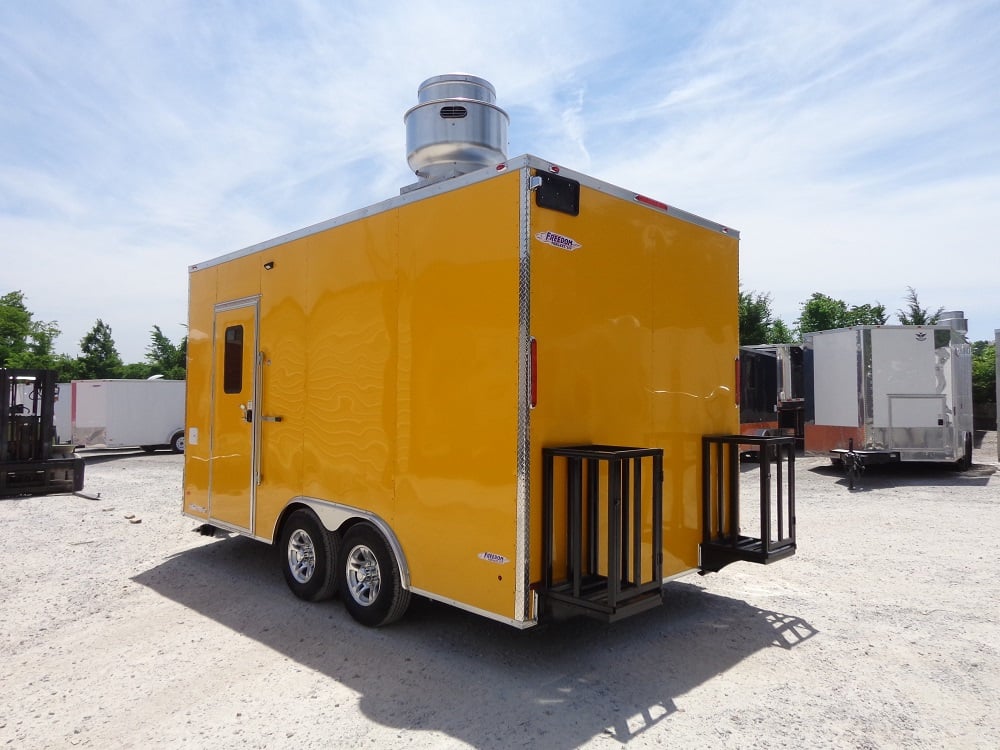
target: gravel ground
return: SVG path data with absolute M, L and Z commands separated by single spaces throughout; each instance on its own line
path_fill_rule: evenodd
M 196 534 L 194 522 L 180 516 L 182 458 L 167 453 L 89 452 L 85 491 L 99 499 L 68 495 L 0 500 L 0 689 L 0 744 L 10 747 L 441 748 L 707 747 L 992 748 L 1000 746 L 1000 574 L 997 559 L 1000 519 L 996 433 L 986 433 L 970 471 L 908 466 L 868 472 L 855 493 L 826 459 L 806 457 L 797 461 L 798 555 L 771 566 L 735 564 L 714 575 L 688 577 L 665 586 L 666 606 L 610 626 L 580 618 L 524 632 L 443 605 L 417 600 L 401 622 L 375 631 L 355 624 L 337 601 L 306 605 L 288 592 L 271 548 L 239 537 L 209 538 Z

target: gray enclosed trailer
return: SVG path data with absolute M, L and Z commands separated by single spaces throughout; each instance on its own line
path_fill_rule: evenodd
M 866 463 L 903 461 L 958 462 L 965 466 L 971 463 L 973 436 L 971 369 L 972 354 L 963 312 L 943 313 L 939 324 L 922 326 L 859 326 L 805 334 L 803 343 L 806 374 L 806 412 L 805 443 L 806 451 L 831 452 L 835 460 L 851 450 L 863 456 Z

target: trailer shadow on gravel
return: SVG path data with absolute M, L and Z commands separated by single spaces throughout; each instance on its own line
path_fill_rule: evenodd
M 228 537 L 188 550 L 137 576 L 133 581 L 360 693 L 360 709 L 369 720 L 394 728 L 438 731 L 478 748 L 536 745 L 570 749 L 600 736 L 626 743 L 677 712 L 676 699 L 763 649 L 792 649 L 817 633 L 810 624 L 793 615 L 763 610 L 739 600 L 713 594 L 691 583 L 673 582 L 665 587 L 665 606 L 609 626 L 589 619 L 571 619 L 524 631 L 418 597 L 402 620 L 384 629 L 369 629 L 354 623 L 338 601 L 310 604 L 298 600 L 286 589 L 271 547 L 239 537 Z M 336 707 L 320 708 L 315 720 L 336 722 Z
M 961 470 L 955 466 L 936 463 L 907 462 L 899 463 L 878 464 L 865 467 L 853 492 L 904 487 L 931 487 L 978 486 L 986 487 L 997 470 L 996 465 L 980 464 L 972 464 L 967 470 Z M 808 469 L 811 473 L 821 476 L 828 476 L 846 491 L 850 491 L 847 473 L 843 467 L 828 462 Z

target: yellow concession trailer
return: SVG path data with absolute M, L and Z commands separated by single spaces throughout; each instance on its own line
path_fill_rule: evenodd
M 209 534 L 220 528 L 277 545 L 285 579 L 297 597 L 320 601 L 338 592 L 351 615 L 365 625 L 380 626 L 401 617 L 412 595 L 426 596 L 523 628 L 546 616 L 584 614 L 612 621 L 662 603 L 664 580 L 692 571 L 715 571 L 736 560 L 769 563 L 795 552 L 793 439 L 738 436 L 737 232 L 529 155 L 507 160 L 507 114 L 496 105 L 493 85 L 479 77 L 457 72 L 427 79 L 418 88 L 418 104 L 406 112 L 407 161 L 419 179 L 390 201 L 191 267 L 184 509 Z M 757 442 L 761 459 L 759 506 L 740 514 L 738 450 Z
M 613 620 L 662 602 L 662 582 L 690 571 L 716 570 L 735 560 L 770 562 L 795 552 L 791 439 L 739 437 L 737 312 L 738 236 L 736 231 L 531 156 L 523 156 L 416 190 L 354 213 L 191 267 L 184 513 L 206 525 L 278 545 L 286 579 L 298 597 L 321 600 L 339 591 L 351 615 L 367 625 L 381 625 L 401 615 L 411 595 L 430 597 L 522 628 L 545 615 L 582 613 Z M 760 507 L 749 537 L 740 531 L 737 450 L 752 441 L 769 441 Z

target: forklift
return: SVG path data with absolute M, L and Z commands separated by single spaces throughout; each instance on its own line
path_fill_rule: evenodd
M 55 370 L 49 370 L 0 368 L 0 497 L 75 492 L 82 490 L 84 479 L 84 459 L 74 454 L 73 445 L 55 445 L 54 408 L 58 390 Z

